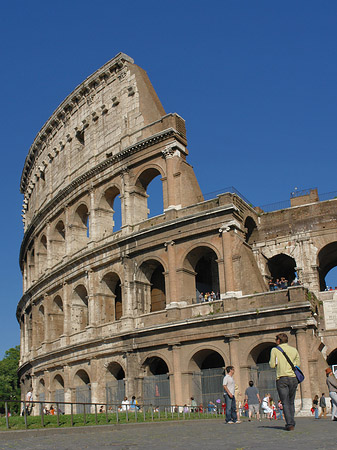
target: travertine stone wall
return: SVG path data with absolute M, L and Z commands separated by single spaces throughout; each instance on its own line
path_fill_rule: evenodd
M 298 394 L 298 408 L 308 410 L 311 396 L 323 388 L 325 359 L 336 347 L 336 330 L 325 330 L 324 310 L 317 297 L 337 252 L 336 201 L 307 203 L 289 209 L 266 214 L 254 209 L 236 194 L 224 193 L 208 201 L 204 200 L 192 168 L 189 164 L 184 120 L 177 114 L 166 114 L 145 72 L 126 55 L 120 53 L 77 87 L 57 109 L 41 130 L 28 152 L 21 180 L 21 190 L 24 196 L 23 217 L 25 232 L 20 253 L 20 263 L 23 275 L 23 295 L 17 307 L 17 316 L 21 329 L 21 352 L 20 373 L 23 395 L 32 384 L 36 398 L 47 402 L 66 401 L 119 402 L 121 395 L 136 395 L 140 402 L 150 402 L 149 385 L 160 398 L 162 388 L 167 394 L 162 400 L 171 404 L 186 404 L 192 394 L 207 402 L 207 392 L 194 391 L 205 371 L 210 369 L 221 393 L 222 387 L 217 369 L 232 363 L 237 367 L 238 398 L 242 395 L 249 379 L 266 359 L 277 332 L 289 332 L 291 343 L 299 348 L 307 377 Z M 301 285 L 275 292 L 268 292 L 268 278 L 283 271 L 300 277 Z M 148 185 L 158 176 L 162 184 L 162 215 L 149 217 Z M 116 227 L 115 210 L 118 200 L 121 207 L 121 228 Z M 201 296 L 214 290 L 212 301 L 200 302 Z

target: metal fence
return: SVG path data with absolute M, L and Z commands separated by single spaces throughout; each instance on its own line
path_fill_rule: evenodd
M 27 430 L 31 426 L 36 429 L 40 420 L 41 427 L 47 426 L 47 418 L 54 418 L 53 425 L 60 427 L 65 425 L 67 426 L 97 424 L 115 424 L 133 422 L 149 422 L 157 420 L 182 420 L 198 418 L 219 418 L 223 417 L 225 412 L 221 405 L 217 405 L 211 410 L 207 408 L 187 406 L 165 405 L 158 407 L 151 405 L 137 405 L 136 408 L 131 405 L 105 404 L 97 403 L 54 402 L 55 408 L 55 413 L 51 416 L 45 414 L 45 402 L 35 401 L 32 406 L 25 402 L 11 401 L 0 400 L 5 406 L 5 412 L 6 428 L 10 429 L 12 423 L 17 428 L 17 417 L 9 415 L 9 406 L 12 404 L 21 405 L 20 409 L 24 426 Z M 70 410 L 69 414 L 64 414 L 62 411 Z M 38 414 L 32 414 L 35 407 Z M 79 414 L 74 414 L 75 411 L 83 411 Z
M 170 404 L 170 383 L 168 374 L 163 374 L 159 375 L 147 376 L 143 378 L 143 398 L 145 404 L 153 405 L 158 407 Z
M 195 399 L 198 404 L 202 404 L 205 408 L 211 402 L 215 404 L 220 404 L 223 400 L 223 386 L 224 368 L 212 368 L 210 369 L 205 369 L 198 372 L 193 372 L 193 383 L 192 392 Z M 209 408 L 212 409 L 213 407 Z

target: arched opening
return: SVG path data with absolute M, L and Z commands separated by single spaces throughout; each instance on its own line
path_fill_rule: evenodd
M 277 283 L 278 279 L 282 284 L 282 279 L 286 279 L 282 287 L 285 288 L 290 285 L 295 280 L 296 274 L 295 267 L 296 269 L 296 263 L 295 259 L 282 253 L 269 259 L 267 265 L 270 272 L 271 277 L 274 283 Z
M 29 268 L 28 266 L 30 283 L 32 283 L 34 282 L 36 278 L 35 267 L 35 250 L 33 244 L 31 244 L 31 246 L 28 252 L 28 260 Z
M 88 300 L 88 296 L 86 288 L 82 285 L 78 285 L 74 290 L 73 294 L 71 315 L 72 329 L 73 332 L 83 331 L 87 325 L 88 327 L 89 321 Z
M 223 380 L 225 363 L 223 357 L 216 351 L 208 349 L 204 349 L 197 352 L 192 358 L 190 362 L 190 370 L 193 372 L 192 379 L 191 393 L 197 403 L 206 406 L 211 401 L 216 404 L 222 401 L 223 393 Z
M 45 397 L 45 383 L 43 379 L 40 379 L 38 385 L 38 398 L 39 402 L 45 402 L 46 398 Z M 40 404 L 39 405 L 40 414 L 41 416 L 41 412 L 44 407 L 44 404 L 42 403 Z
M 162 187 L 160 177 L 160 172 L 154 168 L 148 168 L 138 178 L 135 185 L 135 191 L 133 194 L 134 211 L 135 217 L 135 222 L 142 221 L 154 216 L 154 215 L 161 214 L 163 210 L 163 200 Z M 153 188 L 149 186 L 153 182 Z M 159 178 L 155 181 L 152 180 Z
M 76 372 L 74 379 L 74 383 L 76 390 L 76 403 L 81 403 L 76 405 L 76 410 L 77 414 L 83 414 L 84 408 L 82 403 L 91 403 L 91 388 L 89 375 L 82 369 Z M 90 411 L 88 406 L 86 406 L 86 411 Z
M 164 272 L 162 264 L 155 260 L 149 260 L 141 264 L 140 269 L 140 278 L 138 292 L 138 309 L 142 312 L 146 313 L 160 311 L 166 309 L 166 294 Z
M 99 218 L 98 225 L 100 228 L 100 234 L 102 237 L 111 235 L 111 233 L 116 231 L 120 229 L 122 225 L 122 218 L 121 207 L 120 190 L 116 186 L 112 186 L 107 189 L 102 196 L 97 210 L 97 214 Z
M 171 404 L 170 393 L 170 389 L 169 372 L 168 367 L 164 360 L 158 357 L 150 357 L 144 362 L 145 375 L 143 381 L 143 397 L 145 405 L 162 406 L 168 406 Z
M 334 373 L 335 372 L 337 371 L 337 348 L 336 348 L 328 355 L 327 360 L 328 365 L 333 367 Z M 332 366 L 336 366 L 334 367 Z
M 51 244 L 52 250 L 52 254 L 53 260 L 58 260 L 62 259 L 65 255 L 66 251 L 66 242 L 65 244 L 66 235 L 64 222 L 61 220 L 59 220 L 56 225 L 53 233 L 52 234 Z
M 39 274 L 41 274 L 46 270 L 47 266 L 47 239 L 45 235 L 42 235 L 42 236 L 39 243 L 38 262 L 39 268 Z
M 36 331 L 35 335 L 37 340 L 36 345 L 37 346 L 39 346 L 44 342 L 45 338 L 45 325 L 44 320 L 45 322 L 44 306 L 40 305 L 37 312 L 36 322 L 35 320 Z
M 275 347 L 275 343 L 268 342 L 257 345 L 250 353 L 248 362 L 251 367 L 250 370 L 250 379 L 254 381 L 254 385 L 258 388 L 260 393 L 260 397 L 263 398 L 269 392 L 276 403 L 278 399 L 278 395 L 276 387 L 276 370 L 270 368 L 269 364 L 271 348 Z
M 125 396 L 125 374 L 124 370 L 120 364 L 116 362 L 112 362 L 107 366 L 106 381 L 106 400 L 107 404 L 115 405 L 121 403 Z
M 52 387 L 54 391 L 54 401 L 57 402 L 63 402 L 65 401 L 64 396 L 64 382 L 63 377 L 59 374 L 57 374 L 54 378 L 53 380 Z M 64 405 L 60 404 L 59 407 L 60 408 L 63 413 L 64 411 Z
M 255 222 L 252 218 L 253 217 L 248 216 L 245 221 L 244 227 L 246 228 L 245 241 L 249 244 L 250 244 L 254 243 L 257 237 L 257 226 Z
M 191 251 L 187 256 L 184 265 L 185 269 L 184 274 L 184 283 L 185 295 L 193 300 L 198 302 L 202 298 L 210 299 L 214 293 L 216 298 L 219 298 L 219 280 L 217 258 L 216 253 L 211 249 L 207 247 L 198 247 Z
M 52 301 L 51 306 L 51 310 L 49 316 L 50 330 L 50 334 L 52 339 L 57 339 L 63 334 L 64 328 L 64 318 L 63 303 L 61 298 L 58 294 Z
M 89 213 L 87 205 L 83 203 L 78 206 L 75 212 L 71 228 L 71 242 L 73 251 L 77 251 L 83 249 L 87 245 L 88 239 L 90 235 L 89 222 Z
M 318 255 L 319 276 L 320 290 L 323 291 L 328 287 L 334 288 L 337 284 L 337 269 L 335 269 L 337 265 L 337 242 L 332 242 L 321 249 Z
M 122 295 L 121 282 L 119 277 L 116 273 L 110 272 L 103 277 L 102 281 L 102 285 L 103 289 L 101 310 L 102 312 L 101 319 L 103 323 L 107 323 L 111 322 L 115 320 L 120 320 L 123 315 L 123 308 Z

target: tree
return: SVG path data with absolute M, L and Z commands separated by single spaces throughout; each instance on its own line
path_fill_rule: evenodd
M 15 347 L 10 349 L 5 352 L 5 357 L 0 362 L 0 399 L 4 401 L 5 400 L 20 400 L 20 393 L 19 382 L 17 372 L 19 364 L 20 352 L 20 346 Z M 15 405 L 9 405 L 10 410 L 16 410 L 19 406 Z M 1 401 L 0 405 L 2 408 L 5 404 Z

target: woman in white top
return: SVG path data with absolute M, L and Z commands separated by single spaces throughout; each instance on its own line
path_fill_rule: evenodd
M 270 407 L 270 394 L 267 394 L 263 399 L 261 406 L 262 409 L 265 414 L 267 414 L 267 418 L 272 419 L 273 414 L 273 410 Z

